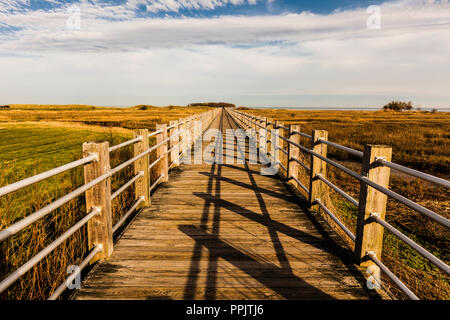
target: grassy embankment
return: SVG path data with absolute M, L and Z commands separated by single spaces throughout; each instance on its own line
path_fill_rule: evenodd
M 286 126 L 292 123 L 301 124 L 301 131 L 309 134 L 315 129 L 329 130 L 329 140 L 362 151 L 365 144 L 379 144 L 391 146 L 393 150 L 393 161 L 406 166 L 448 179 L 450 175 L 450 113 L 444 113 L 336 111 L 316 111 L 251 109 L 242 111 L 283 121 Z M 423 299 L 450 299 L 450 278 L 389 232 L 385 232 L 382 260 L 400 279 Z M 447 263 L 450 263 L 449 249 L 450 232 L 445 228 L 389 198 L 386 217 L 387 221 Z M 390 182 L 391 189 L 448 218 L 450 214 L 450 193 L 444 188 L 392 171 Z M 357 209 L 349 202 L 331 190 L 328 205 L 351 230 L 355 233 Z M 331 181 L 356 199 L 359 194 L 359 182 L 346 174 L 328 165 L 327 174 Z M 357 172 L 361 171 L 360 159 L 328 146 L 328 156 L 338 161 Z M 383 276 L 383 280 L 397 297 L 403 297 L 402 293 Z M 301 168 L 301 180 L 307 187 L 309 183 L 308 174 Z M 309 147 L 311 143 L 302 137 L 302 144 Z M 309 156 L 302 155 L 303 161 L 309 165 Z
M 88 106 L 55 106 L 13 105 L 11 109 L 0 109 L 0 187 L 80 158 L 82 154 L 82 143 L 86 141 L 109 141 L 111 146 L 127 140 L 132 137 L 132 128 L 145 128 L 154 129 L 156 123 L 163 123 L 207 110 L 208 108 L 167 107 L 163 108 L 141 106 L 130 108 L 100 108 Z M 12 272 L 54 240 L 82 217 L 85 213 L 84 197 L 80 196 L 36 222 L 0 245 L 0 274 L 2 279 Z M 48 297 L 67 276 L 66 270 L 69 265 L 78 264 L 87 250 L 85 226 L 20 279 L 1 297 L 12 299 L 43 299 Z M 52 202 L 83 184 L 83 168 L 80 167 L 0 198 L 0 230 Z M 133 186 L 113 201 L 113 223 L 117 222 L 131 205 L 134 199 L 134 190 Z M 132 157 L 134 147 L 130 146 L 114 152 L 111 156 L 111 166 L 113 167 Z M 131 166 L 112 177 L 112 190 L 115 190 L 135 174 Z

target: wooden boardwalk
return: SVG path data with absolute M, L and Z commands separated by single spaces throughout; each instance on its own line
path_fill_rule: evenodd
M 83 283 L 82 288 L 73 295 L 74 299 L 359 299 L 380 298 L 376 292 L 365 289 L 365 281 L 360 271 L 351 262 L 351 251 L 345 248 L 338 236 L 334 234 L 318 214 L 309 212 L 306 201 L 293 194 L 282 180 L 276 177 L 260 175 L 260 165 L 240 164 L 182 165 L 174 170 L 168 183 L 162 184 L 152 198 L 152 205 L 141 212 L 128 227 L 114 246 L 114 251 L 110 259 L 100 262 Z M 211 125 L 215 128 L 225 129 L 238 126 L 223 112 Z

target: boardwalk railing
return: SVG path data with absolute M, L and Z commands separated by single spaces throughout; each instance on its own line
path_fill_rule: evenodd
M 96 143 L 88 142 L 83 144 L 84 158 L 0 188 L 0 196 L 6 195 L 59 174 L 83 165 L 84 171 L 85 184 L 73 191 L 4 229 L 0 231 L 0 243 L 27 227 L 78 196 L 85 194 L 87 214 L 79 221 L 42 250 L 0 282 L 0 294 L 4 291 L 83 226 L 87 224 L 88 234 L 89 252 L 73 273 L 53 293 L 49 299 L 57 299 L 88 264 L 109 257 L 113 251 L 113 235 L 137 208 L 149 205 L 151 192 L 162 182 L 168 181 L 169 170 L 179 164 L 181 157 L 190 150 L 192 143 L 201 137 L 203 132 L 211 123 L 221 109 L 215 109 L 167 124 L 157 125 L 156 131 L 149 133 L 147 129 L 136 130 L 134 138 L 123 143 L 110 147 L 108 142 Z M 131 207 L 113 227 L 112 222 L 111 202 L 134 183 L 135 187 L 136 200 Z M 110 168 L 110 153 L 130 145 L 134 145 L 134 157 L 113 168 Z M 111 177 L 130 165 L 134 166 L 135 175 L 112 194 L 111 190 Z M 156 180 L 150 186 L 150 171 L 159 163 Z M 149 164 L 149 154 L 155 150 L 158 158 Z M 149 137 L 156 137 L 156 145 L 149 147 Z
M 234 109 L 230 114 L 244 128 L 249 129 L 260 149 L 282 169 L 279 173 L 296 187 L 302 189 L 309 197 L 309 203 L 312 208 L 320 208 L 341 228 L 354 244 L 354 251 L 356 263 L 362 266 L 367 267 L 374 279 L 379 282 L 380 269 L 411 299 L 419 299 L 416 295 L 393 274 L 381 261 L 384 228 L 388 230 L 449 276 L 450 270 L 448 265 L 384 220 L 388 198 L 391 198 L 424 215 L 445 227 L 450 228 L 450 221 L 444 217 L 389 189 L 389 180 L 391 168 L 438 185 L 443 187 L 450 188 L 450 182 L 446 180 L 391 162 L 392 149 L 386 146 L 366 145 L 363 152 L 328 141 L 328 132 L 323 130 L 315 130 L 309 135 L 300 131 L 300 126 L 293 124 L 287 127 L 281 122 L 248 114 Z M 356 235 L 353 234 L 325 204 L 327 187 L 331 188 L 348 201 L 358 208 Z M 331 165 L 361 182 L 359 201 L 353 198 L 326 178 L 326 164 Z M 358 173 L 328 158 L 327 151 L 328 146 L 347 152 L 362 159 L 362 174 Z M 300 182 L 298 166 L 302 166 L 309 174 L 310 184 L 308 188 Z M 311 156 L 310 167 L 301 161 L 298 151 L 302 151 Z M 311 149 L 300 144 L 300 136 L 311 140 Z M 273 143 L 275 137 L 279 142 Z

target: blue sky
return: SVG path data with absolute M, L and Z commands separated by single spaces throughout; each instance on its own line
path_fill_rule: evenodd
M 450 58 L 450 29 L 450 5 L 448 0 L 407 0 L 373 1 L 335 0 L 330 1 L 254 0 L 95 0 L 69 1 L 47 0 L 0 0 L 0 65 L 3 75 L 0 79 L 0 104 L 31 103 L 118 105 L 152 104 L 156 105 L 187 104 L 196 101 L 229 101 L 240 105 L 270 107 L 378 107 L 393 99 L 412 100 L 416 105 L 424 107 L 450 107 Z
M 272 14 L 280 14 L 288 12 L 294 13 L 295 12 L 300 13 L 304 11 L 308 11 L 321 14 L 327 14 L 337 10 L 345 10 L 359 8 L 365 8 L 371 5 L 376 5 L 384 2 L 377 0 L 364 1 L 348 0 L 285 0 L 259 1 L 255 0 L 254 3 L 246 1 L 241 2 L 237 1 L 235 5 L 231 2 L 225 2 L 213 8 L 209 8 L 205 6 L 202 7 L 200 2 L 200 8 L 196 9 L 186 6 L 175 11 L 171 10 L 165 10 L 155 13 L 148 12 L 144 1 L 137 6 L 137 11 L 143 14 L 147 11 L 147 16 L 153 17 L 168 14 L 175 16 L 183 15 L 190 16 L 203 16 L 208 17 L 216 15 L 249 15 Z M 76 4 L 81 1 L 75 0 L 56 0 L 52 1 L 42 0 L 35 0 L 31 1 L 3 1 L 6 2 L 16 2 L 19 9 L 42 10 L 51 10 L 69 4 Z M 127 3 L 127 0 L 102 0 L 98 1 L 87 1 L 100 6 L 105 5 L 123 5 Z

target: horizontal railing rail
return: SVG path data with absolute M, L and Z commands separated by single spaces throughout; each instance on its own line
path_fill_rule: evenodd
M 50 244 L 0 282 L 0 293 L 4 292 L 16 281 L 77 231 L 86 225 L 92 229 L 103 229 L 102 233 L 88 231 L 88 235 L 95 234 L 103 234 L 106 238 L 95 238 L 89 239 L 91 248 L 78 267 L 52 294 L 49 299 L 57 299 L 88 264 L 107 257 L 112 253 L 112 235 L 121 228 L 134 211 L 143 205 L 149 205 L 151 192 L 162 182 L 167 181 L 169 174 L 168 161 L 171 157 L 171 167 L 179 163 L 180 157 L 189 150 L 190 144 L 197 140 L 218 114 L 219 108 L 176 121 L 172 121 L 170 125 L 157 125 L 156 131 L 149 133 L 147 129 L 137 130 L 134 138 L 109 148 L 108 143 L 83 143 L 84 158 L 47 171 L 0 188 L 0 196 L 6 195 L 80 166 L 84 166 L 85 184 L 0 231 L 0 243 L 82 194 L 86 195 L 86 206 L 89 213 Z M 111 202 L 132 185 L 135 185 L 136 199 L 132 205 L 113 227 L 112 225 Z M 109 170 L 109 153 L 134 144 L 134 157 Z M 135 175 L 123 184 L 113 194 L 107 180 L 130 165 L 134 165 Z M 150 182 L 150 172 L 156 164 L 160 164 L 158 175 L 154 182 Z M 157 159 L 150 164 L 149 156 L 153 151 L 157 151 Z M 150 147 L 149 142 L 150 137 L 156 137 L 156 144 Z M 90 223 L 92 219 L 97 219 L 97 223 Z M 99 191 L 94 194 L 93 189 Z
M 444 262 L 402 233 L 384 220 L 387 196 L 424 215 L 445 227 L 450 228 L 450 220 L 393 191 L 388 188 L 389 178 L 389 168 L 402 172 L 438 185 L 443 187 L 450 188 L 450 182 L 446 180 L 391 162 L 391 148 L 380 146 L 365 146 L 364 152 L 350 148 L 328 140 L 328 132 L 321 130 L 314 130 L 312 135 L 301 132 L 298 124 L 287 127 L 282 123 L 242 112 L 234 109 L 230 114 L 245 129 L 251 129 L 250 135 L 255 136 L 255 140 L 260 142 L 258 148 L 265 148 L 264 152 L 285 172 L 285 176 L 288 181 L 292 180 L 308 195 L 310 206 L 318 206 L 336 223 L 355 244 L 355 257 L 358 264 L 365 266 L 376 266 L 382 271 L 411 299 L 418 299 L 416 295 L 399 280 L 377 257 L 381 256 L 383 233 L 385 228 L 449 276 L 449 266 Z M 355 236 L 324 203 L 322 199 L 327 197 L 323 186 L 327 186 L 358 208 L 357 232 Z M 325 164 L 329 164 L 356 179 L 361 183 L 360 200 L 358 201 L 327 179 L 325 175 Z M 363 172 L 360 174 L 327 157 L 327 150 L 324 146 L 336 148 L 363 159 Z M 303 185 L 298 176 L 297 164 L 309 172 L 310 189 Z M 294 152 L 295 148 L 311 156 L 310 167 L 301 161 Z M 300 140 L 292 137 L 296 136 L 310 139 L 312 147 L 311 149 L 300 144 Z M 283 154 L 287 161 L 278 160 Z M 382 212 L 375 212 L 376 208 L 381 209 Z M 275 139 L 280 139 L 279 146 Z

